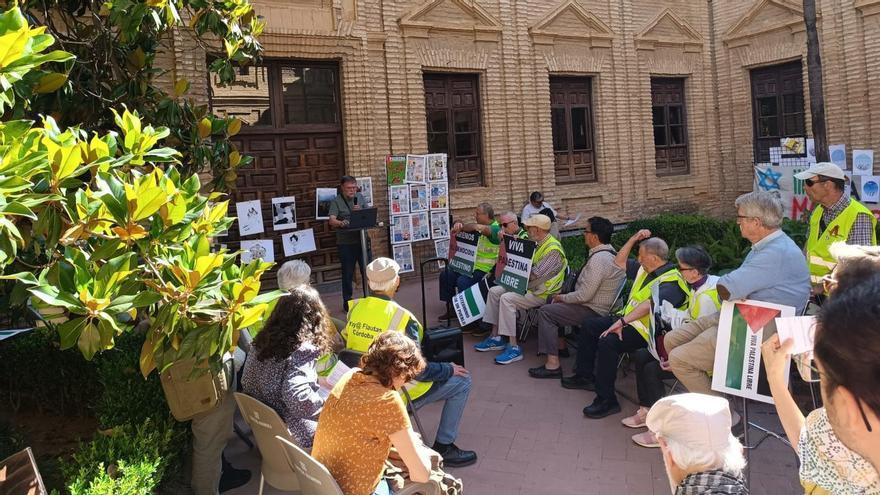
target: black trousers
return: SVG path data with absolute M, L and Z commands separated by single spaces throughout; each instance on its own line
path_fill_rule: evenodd
M 353 285 L 353 280 L 356 264 L 362 264 L 362 251 L 360 243 L 355 244 L 337 244 L 337 247 L 341 265 L 342 277 L 342 288 L 344 307 L 347 312 L 347 302 L 352 299 Z M 372 257 L 370 250 L 368 246 L 366 263 L 369 263 Z M 366 266 L 365 264 L 360 267 L 365 270 Z M 366 280 L 361 283 L 367 284 Z
M 660 364 L 647 349 L 641 349 L 630 355 L 635 364 L 636 372 L 637 389 L 639 404 L 641 406 L 649 408 L 666 395 L 666 389 L 662 380 L 667 379 L 674 378 L 674 374 L 670 371 L 663 370 L 660 366 Z
M 647 343 L 634 327 L 628 325 L 624 326 L 620 338 L 615 334 L 610 334 L 603 339 L 599 336 L 620 317 L 614 316 L 588 318 L 584 320 L 578 338 L 578 349 L 576 367 L 578 376 L 595 381 L 597 397 L 602 400 L 616 402 L 615 385 L 618 361 L 621 354 L 647 347 Z

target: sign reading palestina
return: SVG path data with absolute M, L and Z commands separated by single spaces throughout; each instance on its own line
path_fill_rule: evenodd
M 537 243 L 533 241 L 505 235 L 503 243 L 505 256 L 503 260 L 499 257 L 499 263 L 503 262 L 503 270 L 496 280 L 497 284 L 504 287 L 510 291 L 525 295 L 528 287 L 529 274 L 532 266 L 532 258 L 535 252 Z
M 718 326 L 712 383 L 712 390 L 767 403 L 773 403 L 761 355 L 761 344 L 775 332 L 775 317 L 794 317 L 795 307 L 750 300 L 725 301 L 722 306 Z
M 458 232 L 450 245 L 450 252 L 452 255 L 449 261 L 449 268 L 457 273 L 467 276 L 471 276 L 474 271 L 478 241 L 480 234 L 471 232 Z

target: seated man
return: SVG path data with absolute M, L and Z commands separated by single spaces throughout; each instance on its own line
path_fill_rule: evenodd
M 752 248 L 739 268 L 719 278 L 717 285 L 718 294 L 721 300 L 751 299 L 794 307 L 799 314 L 806 304 L 811 291 L 810 276 L 805 257 L 799 248 L 780 228 L 783 217 L 783 209 L 781 201 L 775 194 L 764 192 L 750 192 L 736 199 L 737 220 L 742 236 L 751 242 Z M 719 316 L 717 312 L 684 324 L 664 336 L 664 346 L 669 355 L 669 365 L 678 380 L 691 392 L 721 395 L 711 390 L 711 378 L 706 374 L 713 369 Z M 764 340 L 775 334 L 775 325 L 771 323 L 764 331 Z
M 503 350 L 495 359 L 496 364 L 508 364 L 522 359 L 522 352 L 516 341 L 516 328 L 517 310 L 535 308 L 546 304 L 548 297 L 559 292 L 565 276 L 567 261 L 561 243 L 554 237 L 549 235 L 550 223 L 548 216 L 538 214 L 531 216 L 525 223 L 530 239 L 537 243 L 529 276 L 528 289 L 525 295 L 507 291 L 506 287 L 496 286 L 490 289 L 482 321 L 493 325 L 492 335 L 474 346 L 476 350 L 482 352 L 496 350 Z
M 460 231 L 469 232 L 475 232 L 480 234 L 476 250 L 476 259 L 473 273 L 469 276 L 462 275 L 446 267 L 440 272 L 439 281 L 440 299 L 446 302 L 446 312 L 438 318 L 442 320 L 457 318 L 451 302 L 456 290 L 463 291 L 481 280 L 494 266 L 498 256 L 501 226 L 498 221 L 494 220 L 494 208 L 488 203 L 480 203 L 475 210 L 475 223 L 462 224 L 456 221 L 451 230 L 452 237 Z
M 574 290 L 567 294 L 557 294 L 552 297 L 551 303 L 540 307 L 538 315 L 538 352 L 547 356 L 545 365 L 528 370 L 532 378 L 561 378 L 562 374 L 559 360 L 558 331 L 560 326 L 571 325 L 578 325 L 586 318 L 607 315 L 625 278 L 625 271 L 615 264 L 616 251 L 610 245 L 613 228 L 611 221 L 601 217 L 591 217 L 584 232 L 584 238 L 588 251 L 588 258 L 580 273 Z
M 503 239 L 504 235 L 512 236 L 523 239 L 528 239 L 528 232 L 520 227 L 516 214 L 512 211 L 508 211 L 499 216 L 501 228 L 499 240 Z M 489 287 L 495 286 L 495 277 L 499 275 L 503 266 L 503 261 L 500 254 L 493 269 L 488 274 L 486 278 Z M 499 242 L 499 254 L 501 246 Z M 474 334 L 479 336 L 478 331 Z
M 596 397 L 592 404 L 583 409 L 584 416 L 596 419 L 621 412 L 616 396 L 615 385 L 619 357 L 622 353 L 635 351 L 648 346 L 648 340 L 652 338 L 649 327 L 651 315 L 650 304 L 641 304 L 652 299 L 652 292 L 657 285 L 659 303 L 666 301 L 676 308 L 684 307 L 688 300 L 689 289 L 674 264 L 668 262 L 668 245 L 660 238 L 650 238 L 651 234 L 649 230 L 640 230 L 629 239 L 616 256 L 615 263 L 622 269 L 628 266 L 628 256 L 635 244 L 642 240 L 638 252 L 638 268 L 629 298 L 621 316 L 614 316 L 587 318 L 582 325 L 578 340 L 578 351 L 575 375 L 561 380 L 564 388 L 578 388 L 596 391 Z M 597 374 L 592 373 L 595 365 Z
M 742 445 L 731 433 L 731 417 L 725 400 L 717 397 L 690 393 L 670 396 L 662 399 L 653 406 L 647 416 L 647 426 L 658 437 L 670 486 L 675 494 L 722 494 L 745 495 L 749 494 L 742 472 L 746 464 Z
M 423 338 L 423 328 L 413 314 L 392 300 L 400 284 L 398 263 L 388 258 L 378 258 L 367 265 L 367 279 L 373 295 L 363 299 L 352 300 L 344 333 L 347 348 L 364 354 L 375 338 L 382 333 L 389 330 L 403 332 L 419 344 Z M 445 401 L 435 441 L 432 448 L 442 456 L 446 465 L 454 467 L 466 466 L 475 463 L 477 458 L 475 452 L 458 449 L 454 442 L 458 434 L 460 422 L 471 388 L 471 379 L 466 369 L 454 363 L 442 363 L 430 362 L 417 379 L 405 386 L 417 409 L 430 402 Z

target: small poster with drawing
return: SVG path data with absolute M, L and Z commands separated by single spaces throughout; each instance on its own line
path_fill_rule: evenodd
M 288 233 L 282 234 L 282 240 L 285 258 L 317 250 L 316 249 L 314 233 L 312 228 Z
M 406 243 L 408 244 L 399 244 L 393 246 L 393 254 L 394 260 L 400 265 L 400 273 L 414 272 L 414 266 L 412 248 L 412 244 Z
M 287 230 L 296 228 L 296 218 L 295 197 L 289 196 L 287 197 L 278 197 L 272 198 L 273 214 L 273 229 L 277 231 L 280 230 Z
M 410 184 L 410 212 L 417 212 L 426 211 L 429 209 L 428 186 L 425 184 Z
M 408 243 L 412 241 L 412 229 L 410 217 L 409 215 L 392 215 L 390 228 L 391 232 L 391 240 L 392 244 L 404 243 Z
M 449 205 L 448 198 L 448 182 L 430 182 L 430 209 L 433 210 L 448 209 Z
M 434 239 L 448 239 L 450 235 L 449 214 L 447 210 L 442 210 L 438 211 L 430 211 L 431 225 L 431 237 Z
M 274 248 L 272 240 L 260 239 L 262 240 L 241 240 L 241 255 L 240 260 L 242 264 L 247 264 L 254 260 L 260 260 L 266 262 L 274 262 Z
M 359 191 L 362 195 L 367 203 L 366 207 L 373 207 L 374 204 L 373 193 L 372 177 L 360 177 L 356 179 L 358 185 Z
M 410 199 L 410 190 L 408 185 L 398 185 L 390 187 L 389 196 L 390 213 L 393 215 L 409 213 Z
M 447 154 L 428 154 L 427 159 L 428 177 L 430 181 L 448 181 L 447 166 Z
M 264 232 L 263 219 L 260 200 L 252 200 L 236 203 L 236 210 L 238 218 L 239 236 L 245 236 L 252 235 Z
M 405 155 L 387 155 L 385 160 L 386 176 L 388 185 L 401 185 L 405 184 L 406 180 L 407 156 Z
M 426 155 L 407 155 L 406 172 L 406 181 L 412 183 L 425 183 L 427 178 L 426 169 Z
M 411 214 L 412 242 L 427 240 L 431 239 L 431 233 L 430 229 L 428 212 L 424 211 Z

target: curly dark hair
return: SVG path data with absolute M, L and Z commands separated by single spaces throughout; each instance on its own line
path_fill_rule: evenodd
M 360 360 L 360 366 L 364 374 L 374 376 L 383 386 L 391 388 L 395 377 L 403 375 L 406 381 L 410 381 L 425 369 L 426 363 L 416 342 L 402 333 L 394 331 L 386 331 L 376 337 Z
M 309 286 L 302 286 L 291 290 L 289 295 L 285 295 L 278 300 L 274 310 L 262 330 L 256 337 L 253 343 L 257 359 L 261 360 L 274 359 L 287 359 L 302 343 L 309 342 L 323 353 L 330 352 L 332 343 L 331 336 L 332 323 L 317 291 Z

